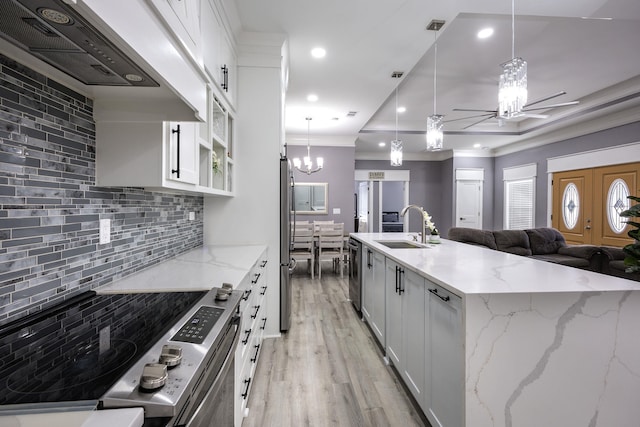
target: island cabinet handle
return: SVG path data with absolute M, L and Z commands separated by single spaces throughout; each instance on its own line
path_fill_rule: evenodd
M 400 295 L 405 292 L 404 285 L 404 278 L 403 280 L 404 269 L 400 267 L 398 267 L 399 271 L 399 295 Z
M 367 266 L 370 270 L 372 267 L 371 258 L 372 252 L 369 250 L 367 250 Z
M 256 349 L 254 356 L 249 360 L 253 363 L 254 363 L 258 360 L 257 359 L 260 347 L 260 344 L 258 344 L 253 347 Z
M 255 276 L 254 280 L 251 281 L 252 284 L 256 284 L 258 281 L 260 277 L 261 273 L 257 273 L 256 275 L 255 273 Z
M 432 288 L 434 289 L 428 289 L 429 291 L 430 292 L 435 295 L 443 301 L 447 302 L 448 300 L 449 302 L 450 298 L 449 296 L 444 296 L 444 297 L 438 294 L 438 292 L 437 288 Z
M 249 379 L 245 379 L 244 382 L 246 386 L 244 391 L 241 396 L 242 396 L 243 400 L 247 398 L 248 394 L 249 387 L 251 382 L 251 378 L 247 378 Z
M 251 289 L 247 289 L 249 290 L 244 291 L 244 296 L 242 298 L 243 301 L 247 301 L 252 290 Z
M 253 320 L 254 319 L 256 318 L 258 313 L 260 309 L 260 305 L 256 305 L 258 306 L 254 306 L 255 312 L 250 316 Z

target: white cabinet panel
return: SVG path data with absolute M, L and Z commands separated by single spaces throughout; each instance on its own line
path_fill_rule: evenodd
M 373 331 L 376 338 L 383 348 L 385 347 L 385 257 L 378 252 L 373 251 L 366 247 L 363 247 L 363 304 L 362 309 L 364 317 Z
M 168 155 L 169 164 L 166 169 L 167 175 L 167 179 L 193 184 L 198 184 L 198 144 L 196 136 L 196 132 L 198 124 L 191 122 L 169 122 L 166 130 L 167 134 L 165 138 L 169 140 Z
M 424 278 L 386 258 L 386 350 L 387 356 L 396 367 L 410 391 L 418 402 L 423 402 L 424 386 L 424 368 L 425 311 Z
M 427 336 L 429 341 L 425 348 L 428 350 L 426 368 L 429 374 L 428 382 L 429 392 L 426 414 L 433 427 L 458 427 L 464 424 L 464 353 L 462 331 L 462 303 L 461 298 L 426 280 L 428 305 Z

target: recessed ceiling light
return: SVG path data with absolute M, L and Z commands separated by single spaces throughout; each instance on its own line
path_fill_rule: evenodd
M 315 94 L 309 94 L 307 97 L 307 101 L 312 102 L 314 102 L 318 101 L 318 96 Z
M 378 143 L 379 147 L 385 147 L 386 145 L 387 144 L 383 141 Z
M 311 52 L 312 56 L 315 58 L 322 58 L 326 56 L 326 51 L 325 49 L 320 47 L 317 47 L 311 50 Z
M 480 143 L 476 143 L 472 146 L 475 148 L 480 148 L 481 146 L 481 144 Z
M 402 106 L 401 106 L 397 108 L 397 112 L 399 113 L 403 113 L 406 112 L 406 107 Z
M 477 33 L 477 37 L 480 39 L 484 39 L 489 37 L 493 35 L 494 31 L 494 29 L 492 28 L 484 28 Z

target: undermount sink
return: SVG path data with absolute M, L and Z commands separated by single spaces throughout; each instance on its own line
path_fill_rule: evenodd
M 394 249 L 407 249 L 414 248 L 423 249 L 426 247 L 416 242 L 401 240 L 402 241 L 382 240 L 375 241 L 376 242 L 389 248 Z

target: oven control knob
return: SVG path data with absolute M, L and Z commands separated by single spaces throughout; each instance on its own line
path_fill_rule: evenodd
M 145 364 L 140 380 L 140 387 L 146 390 L 155 390 L 160 388 L 165 385 L 168 378 L 167 367 L 166 365 L 158 363 L 149 363 Z
M 166 365 L 168 367 L 174 367 L 180 364 L 182 359 L 182 347 L 175 345 L 171 345 L 163 345 L 159 359 L 159 363 Z

